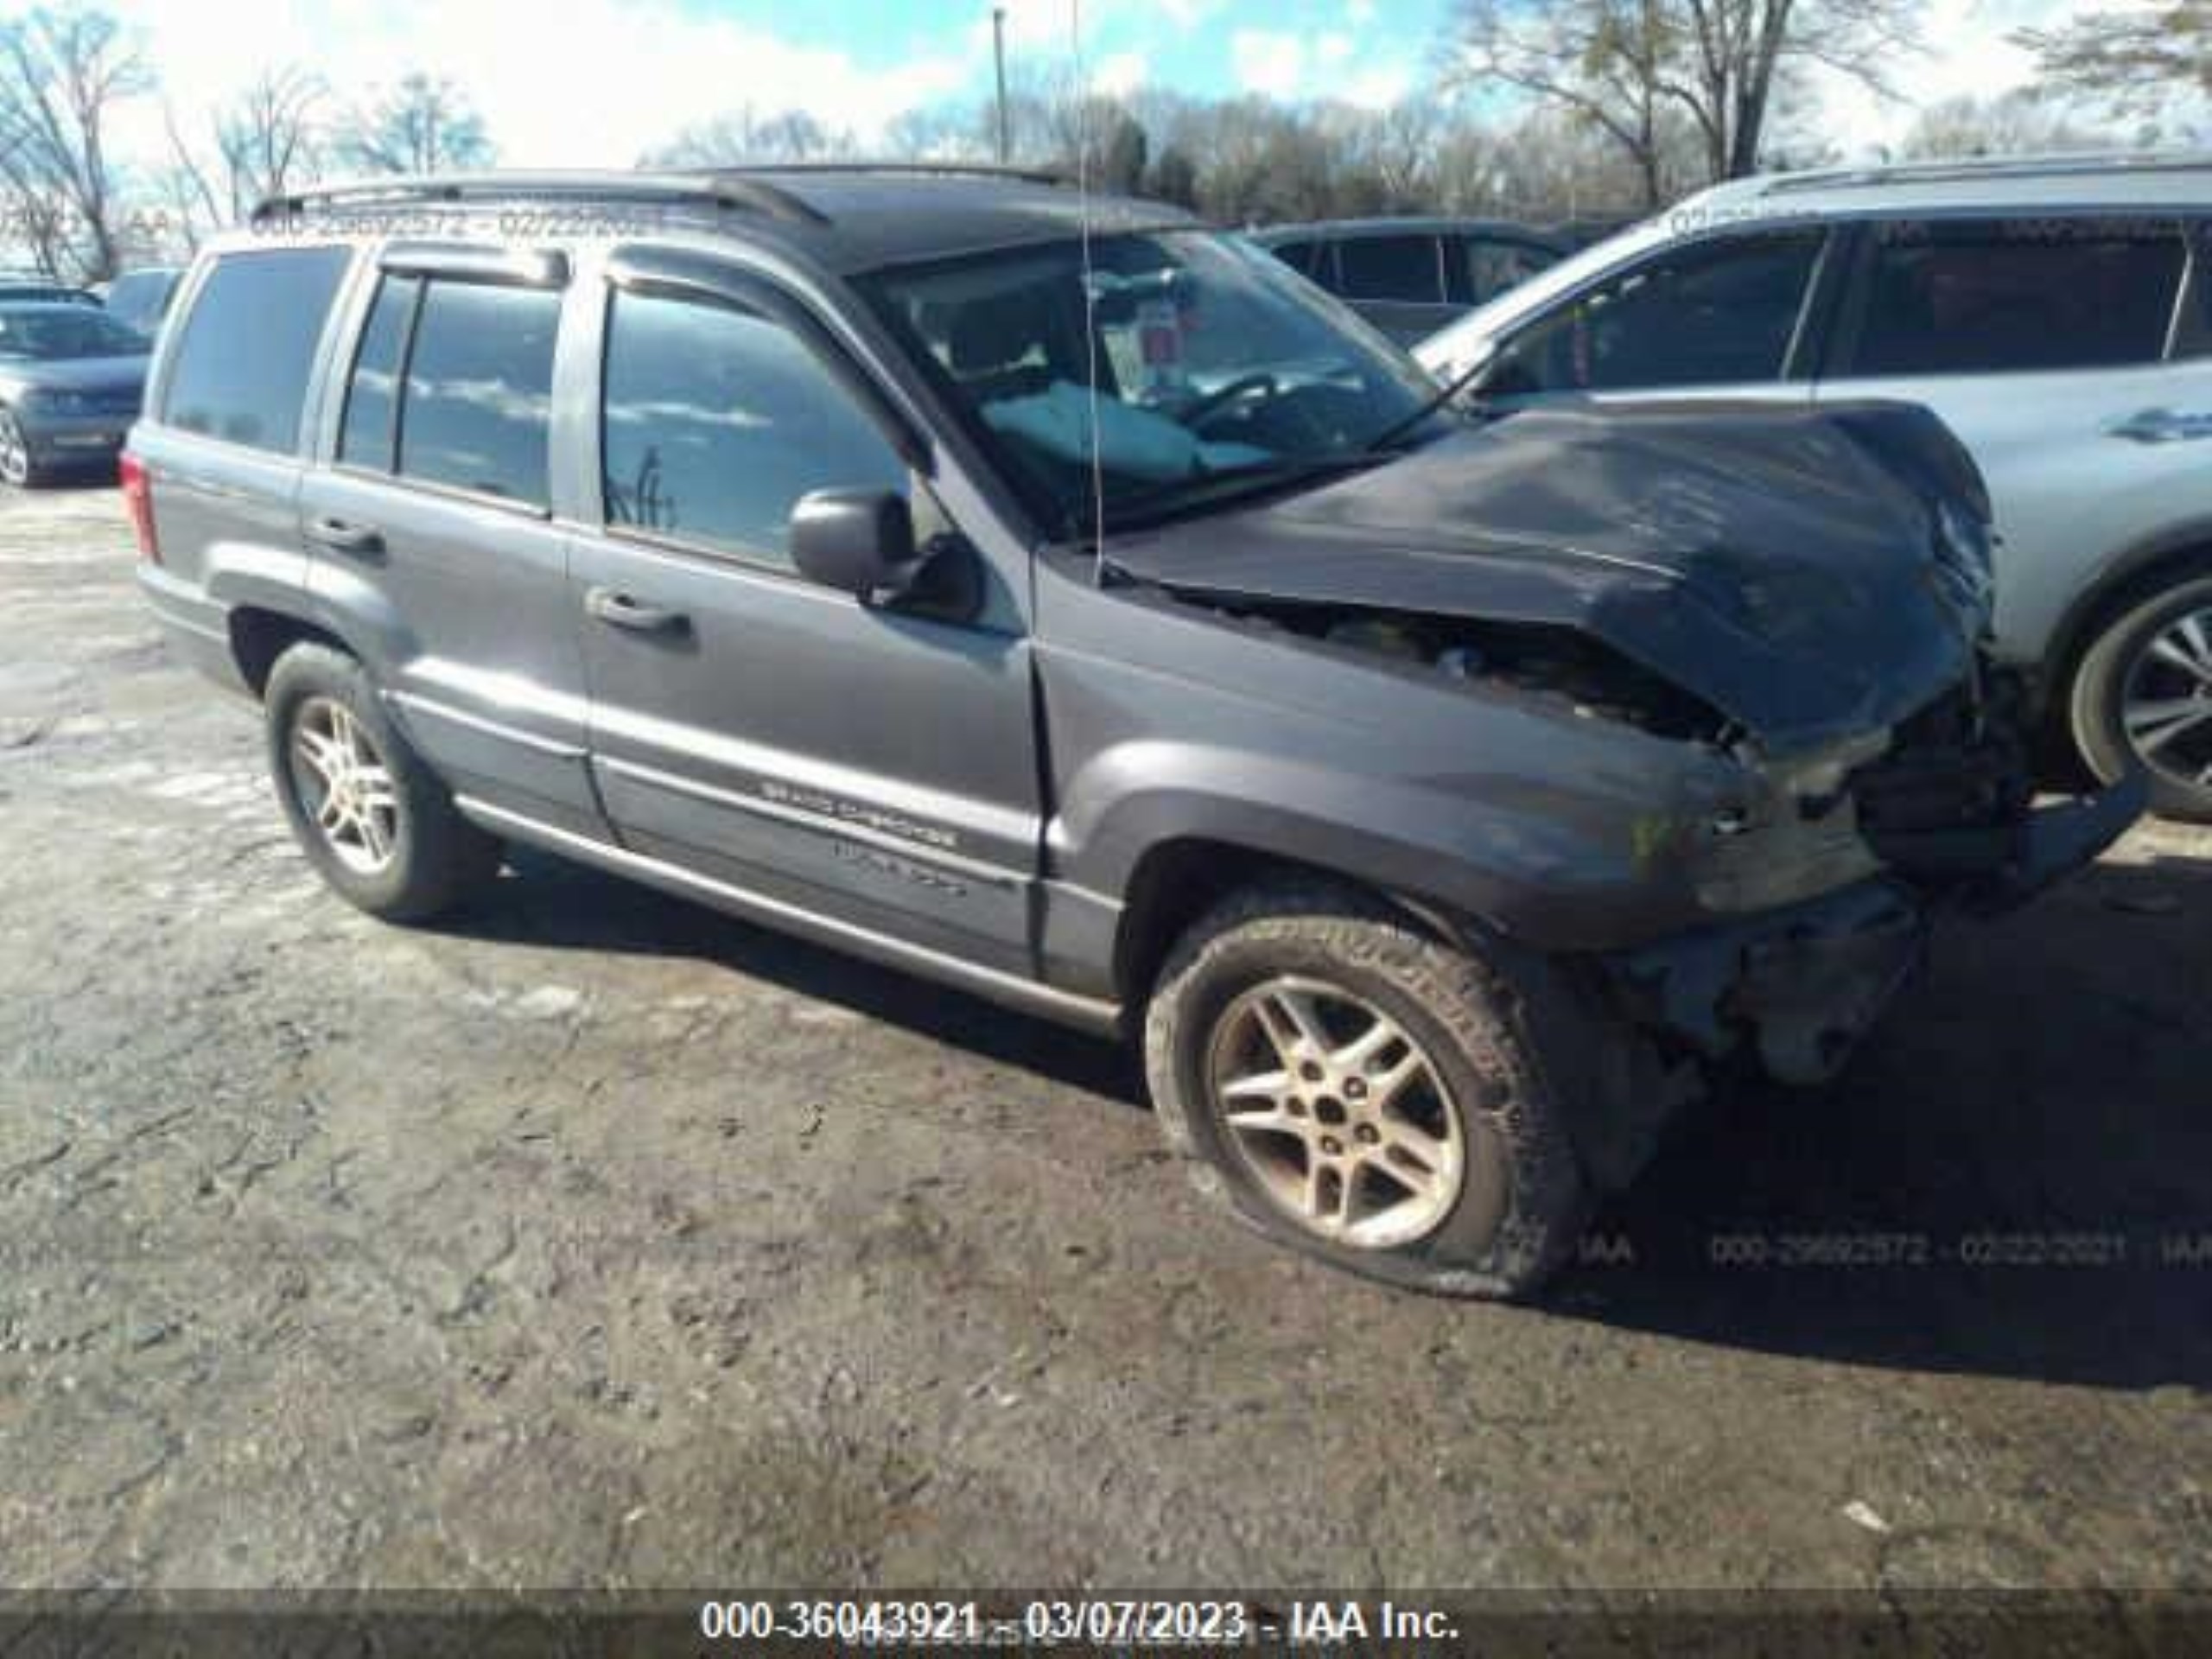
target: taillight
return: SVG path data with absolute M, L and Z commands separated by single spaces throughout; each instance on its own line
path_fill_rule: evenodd
M 127 451 L 120 457 L 119 474 L 122 492 L 135 530 L 140 556 L 150 563 L 161 563 L 153 512 L 149 475 L 143 460 Z

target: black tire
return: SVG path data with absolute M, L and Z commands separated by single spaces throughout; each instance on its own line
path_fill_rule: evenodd
M 36 488 L 45 481 L 46 474 L 32 456 L 13 409 L 0 404 L 0 482 L 21 489 Z
M 1151 1096 L 1169 1144 L 1186 1159 L 1198 1185 L 1259 1230 L 1357 1274 L 1425 1292 L 1495 1299 L 1526 1296 L 1573 1251 L 1593 1203 L 1558 1100 L 1531 1046 L 1526 998 L 1542 988 L 1510 982 L 1495 969 L 1424 932 L 1397 912 L 1351 889 L 1317 881 L 1271 884 L 1234 895 L 1193 925 L 1170 955 L 1150 1000 L 1144 1039 Z M 1430 1106 L 1457 1113 L 1465 1157 L 1457 1200 L 1423 1236 L 1387 1246 L 1356 1246 L 1324 1236 L 1288 1212 L 1231 1141 L 1211 1074 L 1223 1035 L 1257 988 L 1286 978 L 1336 985 L 1395 1022 L 1426 1053 L 1435 1076 Z
M 2082 757 L 2098 778 L 2109 783 L 2133 768 L 2147 772 L 2151 810 L 2160 817 L 2201 823 L 2212 820 L 2212 718 L 2170 741 L 2169 745 L 2145 753 L 2129 734 L 2123 718 L 2133 687 L 2153 697 L 2202 696 L 2212 714 L 2212 687 L 2178 667 L 2157 662 L 2148 653 L 2158 637 L 2194 614 L 2212 619 L 2212 575 L 2183 581 L 2137 603 L 2108 623 L 2083 655 L 2073 683 L 2070 703 L 2071 728 Z
M 387 716 L 365 671 L 356 659 L 327 645 L 303 642 L 283 652 L 270 674 L 264 696 L 269 760 L 278 797 L 295 836 L 325 880 L 346 900 L 379 918 L 400 922 L 423 921 L 449 908 L 498 872 L 503 853 L 499 842 L 460 816 L 449 791 L 415 752 Z M 339 841 L 320 825 L 309 793 L 316 785 L 315 775 L 299 756 L 302 725 L 333 719 L 333 704 L 356 722 L 390 778 L 390 808 L 379 816 L 389 855 L 378 868 L 358 868 Z

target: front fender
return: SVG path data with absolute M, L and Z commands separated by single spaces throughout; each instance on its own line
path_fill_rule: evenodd
M 1342 874 L 1367 885 L 1467 913 L 1505 935 L 1546 950 L 1608 950 L 1667 933 L 1700 913 L 1680 854 L 1689 826 L 1702 821 L 1680 777 L 1658 767 L 1548 777 L 1497 772 L 1401 778 L 1205 744 L 1160 739 L 1126 741 L 1092 756 L 1067 779 L 1048 835 L 1057 871 L 1073 884 L 1100 894 L 1126 893 L 1147 855 L 1173 842 L 1197 838 Z

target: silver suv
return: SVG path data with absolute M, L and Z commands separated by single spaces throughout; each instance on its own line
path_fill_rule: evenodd
M 1610 402 L 1661 395 L 1816 406 L 1877 397 L 1927 404 L 1964 441 L 1986 476 L 1999 536 L 1996 647 L 2000 657 L 2031 669 L 2051 756 L 2112 779 L 2139 758 L 2148 768 L 2155 810 L 2212 822 L 2212 301 L 2206 233 L 2212 222 L 2212 157 L 2138 155 L 1783 175 L 1712 189 L 1541 274 L 1422 343 L 1416 353 L 1433 372 L 1467 382 L 1491 409 L 1570 397 Z

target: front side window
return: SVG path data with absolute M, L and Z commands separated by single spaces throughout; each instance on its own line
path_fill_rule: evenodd
M 801 496 L 824 488 L 908 489 L 905 462 L 855 399 L 809 346 L 776 319 L 732 306 L 624 293 L 612 299 L 606 345 L 601 449 L 605 521 L 786 564 L 790 518 Z
M 2180 225 L 2110 224 L 2094 219 L 2038 219 L 2021 221 L 1900 222 L 1877 226 L 1869 253 L 1857 327 L 1849 331 L 1842 373 L 1862 376 L 2048 371 L 2120 366 L 2158 361 L 2163 356 L 2187 257 Z
M 1436 302 L 1441 299 L 1441 270 L 1436 238 L 1427 236 L 1349 237 L 1338 242 L 1339 291 L 1349 299 L 1382 302 Z
M 1772 381 L 1781 377 L 1824 237 L 1817 229 L 1749 235 L 1658 255 L 1607 278 L 1540 318 L 1506 342 L 1482 385 L 1493 396 L 1562 391 L 1635 390 Z
M 1049 527 L 1072 534 L 1086 531 L 1102 494 L 1109 527 L 1222 499 L 1222 492 L 1361 458 L 1370 443 L 1418 414 L 1436 388 L 1408 358 L 1262 250 L 1237 237 L 1183 231 L 1099 238 L 1091 244 L 1088 272 L 1078 243 L 1005 251 L 919 270 L 890 270 L 862 283 L 928 376 L 938 380 Z
M 424 285 L 403 379 L 396 471 L 402 475 L 542 507 L 549 502 L 548 453 L 552 366 L 561 296 L 556 291 L 435 278 Z
M 334 247 L 248 252 L 222 257 L 207 275 L 183 323 L 163 397 L 162 420 L 181 429 L 261 449 L 289 454 L 296 444 L 306 389 L 327 313 L 351 257 L 348 249 Z

